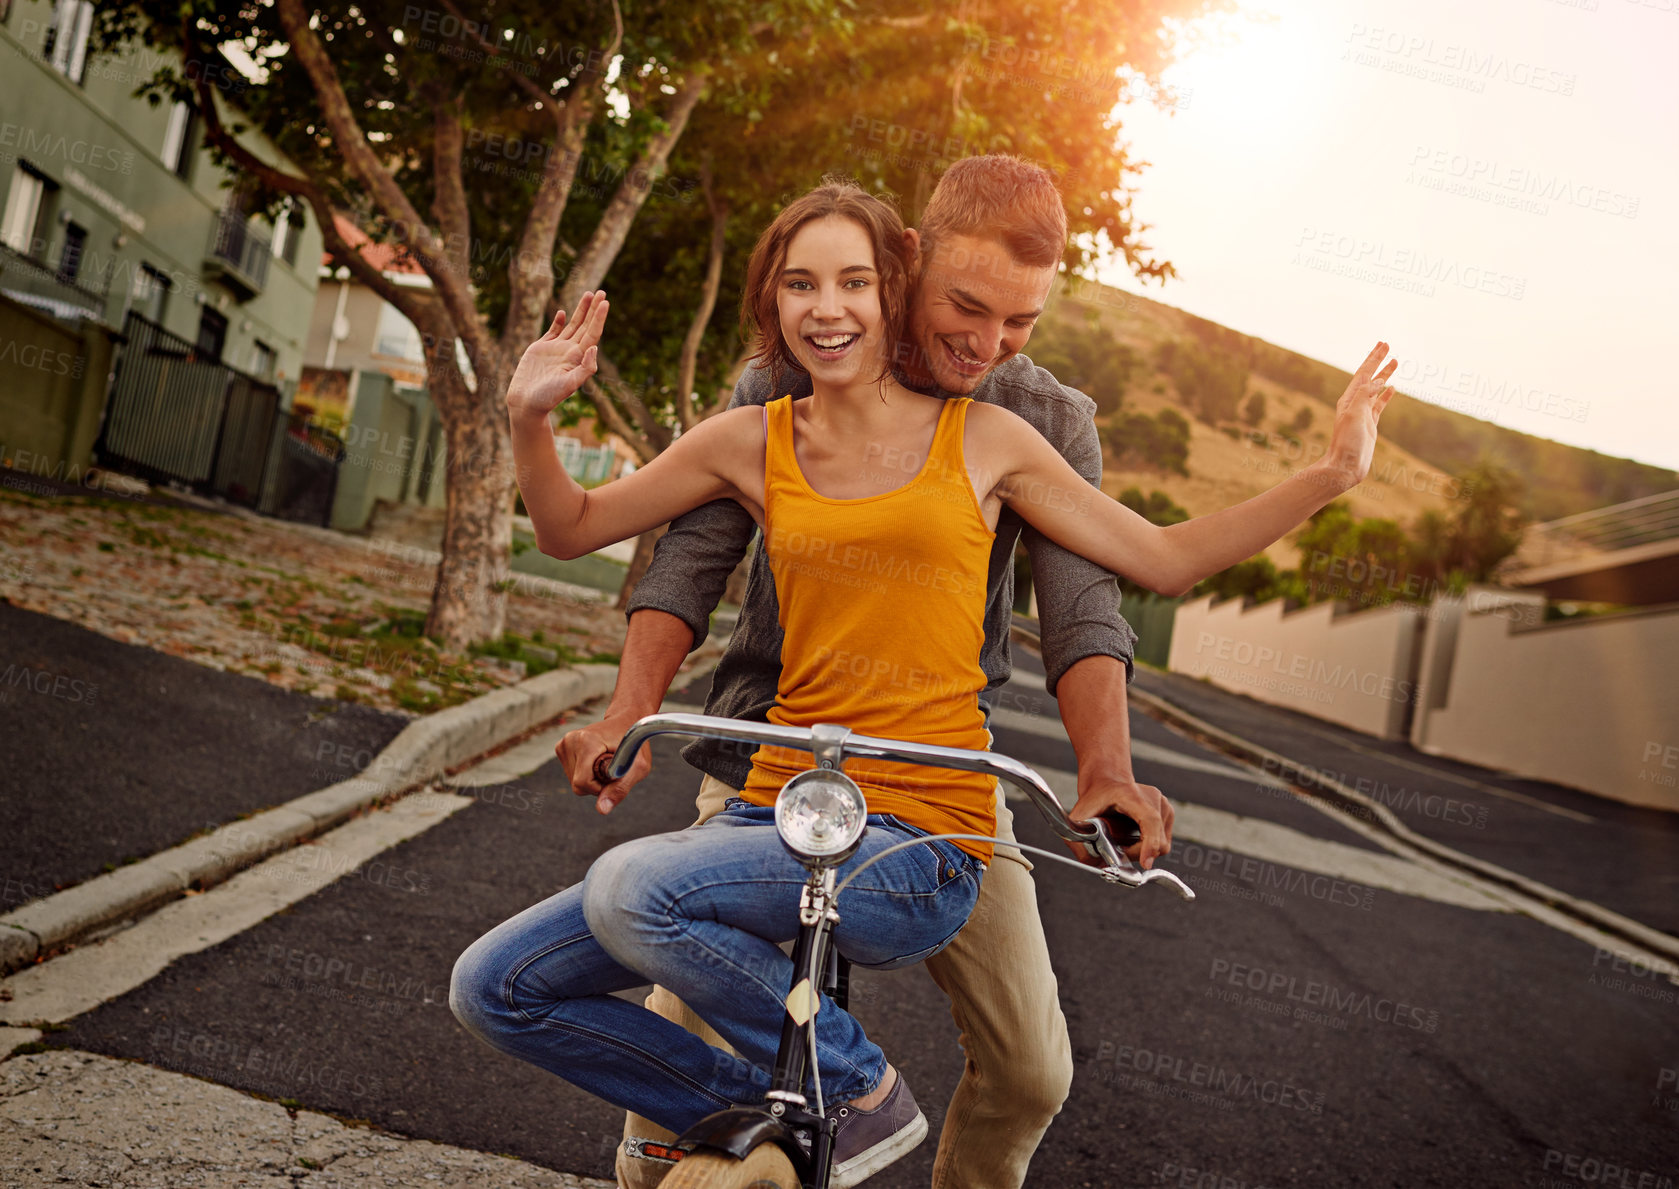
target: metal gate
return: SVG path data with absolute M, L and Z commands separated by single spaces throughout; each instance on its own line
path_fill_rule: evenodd
M 205 355 L 195 344 L 130 311 L 124 325 L 124 343 L 104 421 L 95 448 L 100 464 L 156 482 L 181 482 L 201 494 L 219 496 L 266 514 L 327 524 L 343 449 L 342 441 L 281 408 L 281 396 L 274 386 Z

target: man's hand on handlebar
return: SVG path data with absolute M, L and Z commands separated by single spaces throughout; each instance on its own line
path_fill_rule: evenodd
M 625 776 L 620 780 L 603 785 L 595 773 L 597 760 L 612 754 L 632 723 L 605 719 L 600 722 L 579 728 L 564 735 L 555 749 L 575 795 L 595 797 L 597 811 L 606 814 L 627 795 L 631 788 L 649 774 L 651 766 L 651 748 L 643 747 Z
M 1078 801 L 1067 813 L 1074 822 L 1089 822 L 1110 809 L 1134 819 L 1140 828 L 1141 840 L 1123 851 L 1143 870 L 1150 869 L 1156 859 L 1170 853 L 1174 813 L 1172 806 L 1157 787 L 1138 783 L 1130 779 L 1092 777 L 1088 779 L 1080 776 Z M 1082 845 L 1068 843 L 1069 848 L 1083 862 L 1097 867 L 1101 864 L 1087 853 Z

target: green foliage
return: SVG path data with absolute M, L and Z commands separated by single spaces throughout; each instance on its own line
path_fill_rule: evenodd
M 1174 410 L 1166 409 L 1153 417 L 1139 413 L 1123 414 L 1106 432 L 1107 444 L 1117 458 L 1175 472 L 1186 477 L 1189 473 L 1187 466 L 1190 431 L 1189 423 Z
M 1173 501 L 1168 494 L 1158 489 L 1150 492 L 1146 498 L 1139 487 L 1133 486 L 1124 490 L 1118 498 L 1118 502 L 1135 512 L 1151 523 L 1162 527 L 1187 521 L 1190 517 L 1188 511 Z
M 704 409 L 729 382 L 742 351 L 736 323 L 745 258 L 758 233 L 784 204 L 833 169 L 854 175 L 871 190 L 896 196 L 913 225 L 941 171 L 956 157 L 1010 151 L 1039 162 L 1059 179 L 1071 224 L 1064 264 L 1078 270 L 1121 259 L 1139 277 L 1165 279 L 1176 272 L 1142 245 L 1130 212 L 1140 171 L 1109 114 L 1139 79 L 1156 80 L 1173 57 L 1166 26 L 1234 8 L 1233 0 L 1114 0 L 1098 6 L 1002 6 L 964 20 L 905 4 L 827 5 L 810 0 L 753 0 L 749 3 L 559 4 L 514 0 L 464 14 L 389 0 L 317 9 L 312 27 L 330 56 L 350 112 L 414 210 L 427 220 L 441 219 L 453 171 L 438 150 L 443 129 L 460 120 L 460 179 L 470 218 L 461 251 L 483 329 L 501 335 L 517 279 L 551 268 L 560 282 L 622 198 L 645 194 L 602 282 L 617 307 L 601 348 L 656 423 L 672 424 L 684 337 L 697 310 L 716 213 L 725 213 L 723 280 L 695 361 L 694 388 Z M 263 134 L 318 188 L 377 242 L 403 247 L 413 235 L 374 200 L 328 129 L 325 107 L 281 28 L 277 5 L 228 0 L 121 0 L 98 8 L 96 51 L 135 38 L 215 65 L 229 122 Z M 624 22 L 610 101 L 591 105 L 577 149 L 558 143 L 553 112 L 600 80 L 617 12 Z M 547 160 L 574 164 L 558 234 L 528 243 L 525 234 Z M 700 74 L 707 86 L 663 169 L 647 175 L 639 165 L 648 146 L 668 129 L 673 93 Z M 184 72 L 165 65 L 139 88 L 156 102 L 197 97 Z M 265 81 L 251 84 L 221 61 L 214 47 L 236 41 L 267 71 Z M 1103 404 L 1117 409 L 1124 378 L 1111 361 L 1088 372 Z M 283 195 L 260 187 L 248 196 L 247 211 L 275 215 Z M 1076 88 L 1051 66 L 1058 61 L 1077 65 Z M 1075 58 L 1051 47 L 1080 46 Z
M 1484 457 L 1457 476 L 1462 496 L 1455 519 L 1446 527 L 1435 520 L 1420 527 L 1419 538 L 1427 541 L 1429 551 L 1421 557 L 1437 577 L 1457 570 L 1470 582 L 1487 582 L 1501 562 L 1513 554 L 1520 543 L 1526 518 L 1518 509 L 1522 499 L 1522 482 L 1515 473 Z
M 1520 500 L 1520 482 L 1513 473 L 1483 458 L 1459 477 L 1463 497 L 1449 516 L 1433 509 L 1421 513 L 1408 532 L 1395 522 L 1381 518 L 1355 519 L 1346 502 L 1336 501 L 1315 514 L 1297 539 L 1302 558 L 1300 574 L 1307 601 L 1345 599 L 1361 607 L 1380 606 L 1399 600 L 1428 603 L 1441 593 L 1460 593 L 1470 582 L 1486 582 L 1519 545 L 1524 519 L 1515 506 Z
M 1246 597 L 1257 602 L 1288 596 L 1299 597 L 1296 571 L 1279 572 L 1269 558 L 1262 554 L 1239 563 L 1198 583 L 1190 592 L 1191 598 L 1212 594 L 1217 600 Z
M 1356 519 L 1345 501 L 1335 501 L 1314 514 L 1295 542 L 1301 551 L 1301 575 L 1309 603 L 1342 598 L 1363 607 L 1385 605 L 1406 593 L 1404 583 L 1414 567 L 1408 535 L 1397 522 L 1383 518 Z
M 1170 376 L 1184 405 L 1199 419 L 1210 425 L 1234 419 L 1242 394 L 1247 390 L 1249 369 L 1233 356 L 1208 351 L 1192 340 L 1170 339 L 1159 344 L 1156 350 L 1156 366 Z
M 1256 390 L 1250 394 L 1248 401 L 1243 407 L 1242 414 L 1243 421 L 1250 426 L 1255 427 L 1259 426 L 1264 417 L 1266 409 L 1266 400 L 1264 394 Z
M 1099 320 L 1094 310 L 1087 310 L 1084 325 L 1077 325 L 1065 320 L 1042 321 L 1029 342 L 1029 355 L 1033 362 L 1051 372 L 1061 383 L 1084 392 L 1096 402 L 1098 417 L 1113 414 L 1121 408 L 1127 385 L 1140 364 L 1135 352 L 1116 338 Z

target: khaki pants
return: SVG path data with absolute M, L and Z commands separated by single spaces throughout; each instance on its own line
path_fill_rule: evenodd
M 932 1189 L 1021 1189 L 1032 1154 L 1070 1090 L 1072 1067 L 1070 1044 L 1038 912 L 1030 865 L 1018 852 L 998 847 L 982 884 L 977 903 L 967 924 L 947 947 L 923 964 L 950 1001 L 966 1058 L 965 1070 L 947 1110 L 933 1172 Z M 726 1050 L 729 1045 L 670 992 L 655 986 L 645 1006 Z M 621 1189 L 655 1189 L 670 1166 L 625 1156 L 620 1146 L 616 1170 Z M 698 793 L 699 824 L 722 810 L 726 800 L 739 792 L 707 775 Z M 634 1113 L 627 1115 L 625 1135 L 670 1142 L 673 1134 Z M 998 795 L 996 836 L 1012 839 L 1012 815 Z

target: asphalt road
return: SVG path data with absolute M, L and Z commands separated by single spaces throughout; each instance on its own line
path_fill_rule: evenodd
M 1670 1176 L 1679 1168 L 1679 989 L 1530 918 L 1381 889 L 1348 896 L 1326 881 L 1293 881 L 1275 864 L 1180 840 L 1175 866 L 1201 893 L 1192 905 L 1157 890 L 1112 889 L 1057 864 L 1040 864 L 1035 876 L 1077 1061 L 1072 1094 L 1033 1161 L 1032 1186 L 1414 1186 L 1610 1184 L 1605 1166 Z M 596 854 L 637 834 L 686 824 L 697 779 L 667 741 L 656 745 L 654 775 L 608 819 L 571 795 L 553 762 L 517 782 L 477 791 L 477 803 L 380 858 L 406 879 L 348 877 L 230 941 L 177 962 L 158 977 L 48 1036 L 49 1043 L 146 1061 L 416 1136 L 512 1155 L 565 1171 L 609 1177 L 622 1114 L 545 1073 L 487 1049 L 457 1026 L 444 1001 L 453 958 L 485 929 L 581 877 Z M 936 1136 L 962 1061 L 944 1000 L 923 971 L 860 975 L 853 1007 L 914 1088 Z M 1358 863 L 1371 846 L 1340 823 L 1286 798 L 1265 794 L 1220 758 L 1133 713 L 1134 736 L 1196 762 L 1138 759 L 1138 776 L 1186 802 L 1290 826 L 1337 862 Z M 1039 764 L 1072 769 L 1071 747 L 1036 730 L 999 731 L 998 747 Z M 931 1141 L 869 1183 L 887 1189 L 928 1184 Z M 1026 805 L 1015 806 L 1022 840 L 1054 845 Z M 1052 709 L 1024 676 L 1010 705 Z
M 141 646 L 124 644 L 69 622 L 0 603 L 0 737 L 6 739 L 0 770 L 0 913 L 96 875 L 107 866 L 167 849 L 201 830 L 356 776 L 408 723 L 407 716 L 289 691 L 255 678 L 223 672 Z

